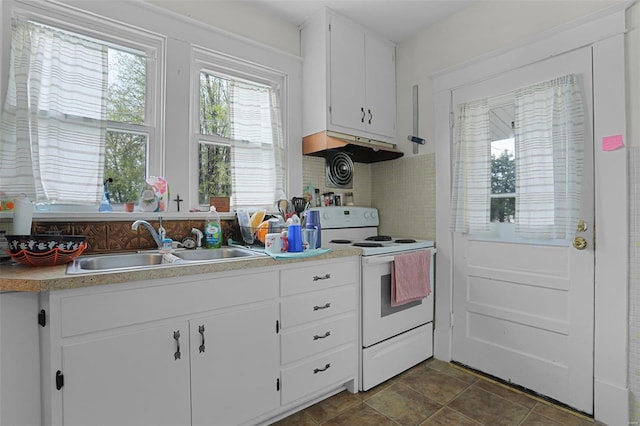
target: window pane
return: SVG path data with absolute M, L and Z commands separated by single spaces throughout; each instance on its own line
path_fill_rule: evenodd
M 137 124 L 144 124 L 146 99 L 146 57 L 116 49 L 108 48 L 108 89 L 107 112 L 109 121 Z
M 230 115 L 229 110 L 229 80 L 204 72 L 200 72 L 200 116 L 199 120 L 200 126 L 200 133 L 206 135 L 216 135 L 225 138 L 229 138 L 230 130 L 230 126 L 229 119 Z
M 199 142 L 199 203 L 209 205 L 209 198 L 214 196 L 219 197 L 227 197 L 231 196 L 231 146 L 204 142 Z
M 490 216 L 492 222 L 509 222 L 513 223 L 515 219 L 515 169 L 514 138 L 491 142 L 492 151 L 491 162 L 491 194 L 509 194 L 514 195 L 509 197 L 501 196 L 492 196 Z
M 147 145 L 147 135 L 128 133 L 116 131 L 107 131 L 106 138 L 106 144 L 104 178 L 113 178 L 113 183 L 109 185 L 112 203 L 136 202 L 138 198 L 144 181 L 146 177 Z

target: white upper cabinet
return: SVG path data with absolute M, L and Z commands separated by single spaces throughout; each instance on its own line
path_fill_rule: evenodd
M 373 33 L 329 11 L 323 11 L 302 27 L 301 35 L 303 60 L 303 136 L 329 130 L 393 143 L 395 139 L 396 105 L 395 45 L 389 41 L 384 40 Z

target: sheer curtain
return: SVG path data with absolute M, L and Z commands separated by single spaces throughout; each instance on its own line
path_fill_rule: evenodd
M 24 193 L 37 201 L 98 202 L 101 196 L 104 164 L 108 57 L 106 46 L 57 30 L 29 22 L 14 20 L 12 24 L 12 39 L 9 83 L 0 126 L 0 190 L 12 195 Z
M 231 138 L 234 142 L 232 148 L 232 168 L 233 206 L 262 206 L 271 205 L 284 193 L 284 145 L 279 95 L 276 89 L 235 80 L 230 81 L 230 106 Z
M 524 238 L 570 240 L 573 236 L 579 215 L 584 141 L 584 114 L 581 93 L 576 75 L 569 75 L 527 87 L 516 91 L 516 128 L 515 132 L 516 166 L 516 218 L 515 233 Z
M 451 228 L 452 232 L 468 233 L 489 231 L 491 180 L 491 161 L 489 115 L 488 101 L 484 99 L 461 105 L 458 139 L 454 147 L 453 159 Z

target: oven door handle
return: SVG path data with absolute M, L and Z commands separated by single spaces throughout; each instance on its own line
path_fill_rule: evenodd
M 363 262 L 370 265 L 375 264 L 379 264 L 393 262 L 395 258 L 394 256 L 366 256 L 364 257 L 363 258 Z

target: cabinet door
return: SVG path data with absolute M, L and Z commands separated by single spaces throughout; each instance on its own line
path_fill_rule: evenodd
M 332 17 L 330 33 L 330 123 L 335 126 L 340 126 L 354 129 L 365 130 L 365 57 L 364 34 L 338 18 Z
M 279 393 L 277 387 L 277 381 L 279 377 L 278 356 L 278 341 L 276 333 L 277 304 L 275 303 L 190 321 L 192 378 L 192 413 L 193 425 L 222 425 L 241 424 L 279 407 Z
M 62 371 L 64 375 L 63 398 L 63 416 L 65 425 L 136 425 L 190 425 L 188 329 L 185 322 L 153 328 L 62 346 Z M 180 357 L 176 359 L 178 344 L 180 342 Z M 174 335 L 175 331 L 180 333 L 179 342 Z
M 368 34 L 365 39 L 366 81 L 366 118 L 367 132 L 395 139 L 396 109 L 395 46 L 389 42 Z

